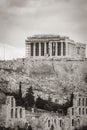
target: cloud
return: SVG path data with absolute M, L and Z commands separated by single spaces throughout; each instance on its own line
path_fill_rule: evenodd
M 0 60 L 3 60 L 6 59 L 4 60 L 17 58 L 23 57 L 26 55 L 24 54 L 25 52 L 23 48 L 20 49 L 9 45 L 0 43 L 0 53 L 1 51 L 0 56 Z
M 23 7 L 25 5 L 27 5 L 25 4 L 29 1 L 27 0 L 10 0 L 8 1 L 9 5 L 9 6 L 13 7 L 11 6 L 15 7 L 13 6 L 19 7 Z
M 66 35 L 71 37 L 71 39 L 82 42 L 86 43 L 87 39 L 87 35 L 86 37 L 87 31 L 87 0 L 0 0 L 0 40 L 2 43 L 6 43 L 12 46 L 14 46 L 18 48 L 18 49 L 26 47 L 25 46 L 25 41 L 26 37 L 33 34 L 48 33 L 55 34 Z

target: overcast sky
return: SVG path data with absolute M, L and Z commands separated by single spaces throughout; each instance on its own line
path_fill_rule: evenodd
M 11 54 L 11 57 L 17 57 L 24 56 L 25 54 L 25 41 L 26 37 L 35 34 L 56 34 L 61 35 L 68 36 L 72 39 L 79 42 L 86 43 L 87 39 L 87 0 L 0 0 L 0 42 L 2 47 L 2 51 L 1 56 L 3 59 L 3 48 L 4 44 L 6 44 L 5 46 L 8 51 L 7 50 L 6 54 L 9 59 Z M 15 53 L 12 53 L 12 47 Z M 8 57 L 8 53 L 9 51 L 9 55 Z

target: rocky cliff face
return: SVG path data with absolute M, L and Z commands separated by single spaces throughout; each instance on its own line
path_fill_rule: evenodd
M 66 93 L 72 91 L 78 91 L 82 90 L 81 91 L 86 89 L 87 84 L 85 78 L 86 80 L 87 70 L 86 63 L 87 63 L 86 61 L 78 60 L 69 60 L 65 59 L 64 61 L 64 59 L 58 60 L 50 59 L 48 60 L 30 60 L 26 61 L 26 71 L 31 78 L 36 80 L 40 86 L 44 88 L 45 89 L 49 89 L 53 91 L 55 91 L 59 93 L 63 92 Z
M 25 91 L 27 87 L 31 86 L 32 84 L 33 88 L 36 88 L 44 90 L 42 91 L 54 92 L 54 93 L 63 95 L 64 94 L 70 93 L 73 91 L 77 91 L 86 92 L 87 90 L 87 66 L 86 68 L 87 61 L 81 60 L 62 59 L 33 59 L 18 59 L 20 60 L 12 61 L 0 62 L 0 79 L 3 78 L 9 81 L 9 87 L 14 90 L 15 90 L 18 88 L 18 84 L 21 80 L 22 82 L 22 87 L 23 91 Z

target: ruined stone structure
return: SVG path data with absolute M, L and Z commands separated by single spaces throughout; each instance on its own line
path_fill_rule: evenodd
M 53 130 L 73 130 L 82 126 L 86 126 L 87 122 L 87 96 L 79 93 L 74 93 L 73 106 L 69 107 L 67 110 L 67 115 L 58 114 L 60 113 L 56 112 L 57 113 L 52 112 L 44 111 L 46 110 L 36 109 L 32 108 L 32 111 L 25 110 L 24 108 L 20 106 L 16 106 L 16 101 L 14 97 L 12 96 L 8 96 L 7 95 L 5 104 L 2 104 L 0 108 L 0 125 L 2 126 L 9 127 L 9 126 L 13 128 L 18 125 L 23 128 L 26 122 L 30 124 L 34 130 L 38 129 L 41 130 L 45 129 L 46 130 L 50 130 L 53 126 Z
M 86 94 L 76 93 L 74 95 L 73 106 L 68 109 L 69 124 L 67 125 L 69 125 L 69 129 L 72 130 L 76 129 L 74 128 L 79 128 L 83 126 L 87 126 L 87 98 Z
M 26 121 L 25 116 L 25 108 L 24 108 L 20 106 L 16 106 L 16 101 L 14 97 L 12 96 L 7 96 L 6 99 L 5 104 L 3 104 L 1 105 L 0 114 L 0 126 L 11 127 L 13 128 L 14 127 L 18 125 L 21 125 L 19 126 L 23 127 Z
M 26 40 L 26 57 L 30 57 L 28 58 L 32 57 L 35 58 L 40 57 L 38 58 L 42 57 L 41 58 L 47 57 L 51 58 L 49 57 L 57 57 L 55 58 L 62 57 L 66 57 L 81 58 L 85 58 L 85 54 L 86 46 L 85 44 L 77 43 L 70 39 L 68 38 L 70 37 L 65 37 L 57 35 L 35 35 L 31 37 L 28 37 Z
M 84 44 L 77 43 L 71 40 L 67 37 L 64 37 L 52 35 L 37 35 L 32 37 L 28 37 L 26 40 L 26 58 L 9 61 L 6 61 L 0 62 L 0 72 L 1 78 L 4 77 L 4 79 L 10 82 L 8 87 L 12 89 L 12 90 L 16 90 L 18 86 L 17 83 L 22 80 L 23 85 L 22 89 L 24 94 L 29 86 L 29 85 L 33 87 L 34 91 L 35 101 L 38 96 L 39 96 L 43 99 L 47 100 L 50 96 L 53 102 L 61 104 L 65 104 L 64 103 L 66 99 L 65 96 L 69 93 L 70 93 L 76 90 L 79 92 L 83 93 L 87 91 L 87 64 L 87 59 L 85 59 L 85 55 L 86 45 Z M 5 122 L 10 125 L 14 122 L 14 124 L 26 122 L 26 121 L 32 124 L 32 125 L 35 129 L 37 128 L 41 130 L 45 127 L 45 130 L 50 130 L 52 125 L 54 126 L 54 130 L 72 130 L 76 127 L 79 127 L 83 125 L 87 124 L 87 97 L 82 95 L 77 95 L 74 99 L 73 106 L 68 109 L 68 114 L 65 116 L 59 116 L 58 113 L 52 113 L 44 111 L 32 112 L 28 111 L 28 112 L 23 108 L 19 106 L 16 106 L 14 97 L 8 97 L 7 100 L 6 104 L 2 105 L 1 109 L 1 111 L 3 106 L 3 111 L 0 112 L 4 114 L 4 115 L 5 116 L 1 115 L 0 121 L 6 119 Z M 11 107 L 11 103 L 12 99 L 14 107 L 15 108 Z M 21 110 L 23 111 L 22 115 L 22 119 L 21 116 Z M 62 96 L 65 99 L 61 99 Z M 34 127 L 33 125 L 37 125 Z M 7 112 L 8 109 L 8 114 Z

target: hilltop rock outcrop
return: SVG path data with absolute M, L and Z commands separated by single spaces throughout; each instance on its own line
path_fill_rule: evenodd
M 2 79 L 9 81 L 8 89 L 9 88 L 13 90 L 17 90 L 19 85 L 18 83 L 21 81 L 22 83 L 22 89 L 25 93 L 27 87 L 31 86 L 32 84 L 33 88 L 38 88 L 38 89 L 50 92 L 53 92 L 57 94 L 66 94 L 75 91 L 87 92 L 87 68 L 86 66 L 87 62 L 86 60 L 82 60 L 64 59 L 16 59 L 18 60 L 0 62 L 0 79 L 4 78 Z

